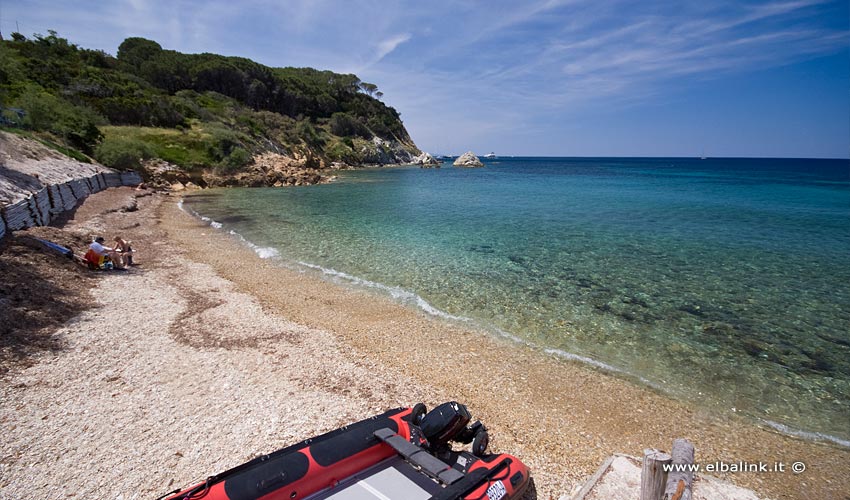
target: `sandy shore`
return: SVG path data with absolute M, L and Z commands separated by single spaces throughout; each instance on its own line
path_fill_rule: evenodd
M 176 198 L 159 195 L 139 199 L 137 212 L 109 212 L 116 199 L 131 192 L 117 188 L 90 197 L 64 229 L 82 234 L 121 232 L 136 243 L 142 265 L 127 272 L 100 274 L 92 289 L 92 306 L 54 332 L 63 348 L 36 353 L 29 364 L 12 368 L 0 381 L 3 401 L 0 417 L 5 433 L 0 461 L 0 498 L 59 498 L 73 492 L 77 497 L 149 498 L 312 435 L 390 408 L 422 401 L 431 407 L 450 398 L 463 402 L 491 429 L 492 449 L 516 454 L 532 468 L 541 498 L 558 498 L 590 475 L 608 455 L 618 452 L 640 455 L 647 446 L 668 449 L 673 438 L 686 436 L 696 444 L 698 461 L 806 462 L 806 473 L 728 474 L 726 479 L 771 498 L 843 498 L 850 489 L 850 450 L 789 437 L 757 426 L 728 411 L 700 411 L 622 379 L 524 347 L 438 321 L 379 296 L 326 282 L 314 275 L 286 269 L 260 257 L 242 244 L 177 209 Z

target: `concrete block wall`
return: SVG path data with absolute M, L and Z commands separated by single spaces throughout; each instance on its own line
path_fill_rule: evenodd
M 57 185 L 50 185 L 20 201 L 0 208 L 0 239 L 12 231 L 23 229 L 30 227 L 47 225 L 58 215 L 73 208 L 83 199 L 89 195 L 103 190 L 109 187 L 115 187 L 127 185 L 132 186 L 139 185 L 143 181 L 137 172 L 123 172 L 121 173 L 102 173 L 89 177 L 76 179 Z

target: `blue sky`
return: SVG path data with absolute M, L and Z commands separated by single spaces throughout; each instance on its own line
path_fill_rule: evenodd
M 17 22 L 23 35 L 54 30 L 78 45 L 114 53 L 126 36 L 150 37 L 169 49 L 243 56 L 271 66 L 308 66 L 359 75 L 362 80 L 377 84 L 385 102 L 398 110 L 417 145 L 434 154 L 493 151 L 505 155 L 629 156 L 747 156 L 849 158 L 850 152 L 850 8 L 847 1 L 601 1 L 597 0 L 499 1 L 376 1 L 354 0 L 231 1 L 131 0 L 87 1 L 0 0 L 0 29 L 7 37 Z

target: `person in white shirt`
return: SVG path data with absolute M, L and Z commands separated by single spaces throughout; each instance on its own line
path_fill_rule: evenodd
M 123 269 L 124 267 L 123 261 L 120 253 L 113 248 L 106 247 L 102 244 L 106 241 L 103 237 L 99 236 L 90 244 L 89 248 L 99 256 L 108 256 L 113 263 L 114 266 L 119 269 Z

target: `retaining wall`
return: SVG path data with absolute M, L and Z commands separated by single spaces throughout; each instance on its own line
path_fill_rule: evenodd
M 23 229 L 30 227 L 47 225 L 60 214 L 77 206 L 78 202 L 89 195 L 103 190 L 107 188 L 128 185 L 136 186 L 143 181 L 137 172 L 123 172 L 121 173 L 100 173 L 90 177 L 74 179 L 62 184 L 47 186 L 31 195 L 27 198 L 16 203 L 0 208 L 0 240 L 4 237 L 7 232 Z

